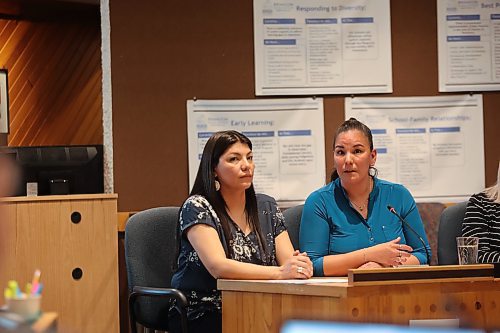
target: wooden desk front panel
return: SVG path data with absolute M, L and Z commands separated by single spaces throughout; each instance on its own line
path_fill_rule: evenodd
M 42 307 L 43 311 L 56 311 L 59 316 L 58 325 L 60 332 L 119 332 L 118 305 L 118 272 L 116 219 L 117 209 L 116 196 L 104 194 L 100 197 L 87 199 L 81 196 L 69 196 L 59 200 L 39 198 L 33 200 L 4 202 L 1 207 L 3 211 L 0 229 L 3 244 L 0 249 L 0 285 L 6 285 L 8 279 L 16 279 L 22 286 L 31 279 L 35 268 L 41 268 L 41 280 L 44 285 Z M 81 220 L 78 224 L 71 221 L 71 215 L 76 212 L 81 215 Z M 80 279 L 75 279 L 72 275 L 73 270 L 80 268 L 83 273 Z
M 500 328 L 500 282 L 488 281 L 475 282 L 423 283 L 407 285 L 369 286 L 347 287 L 347 297 L 318 296 L 238 291 L 223 291 L 223 332 L 279 332 L 280 324 L 289 319 L 308 319 L 364 322 L 389 323 L 407 325 L 410 319 L 437 319 L 460 318 L 462 325 L 484 328 Z

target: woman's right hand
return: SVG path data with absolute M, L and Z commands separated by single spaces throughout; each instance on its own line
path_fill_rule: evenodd
M 397 237 L 397 238 L 391 241 L 373 246 L 367 249 L 369 256 L 369 261 L 377 262 L 385 266 L 398 266 L 404 264 L 409 257 L 410 257 L 413 250 L 410 246 L 400 243 L 401 237 Z
M 292 257 L 288 258 L 283 265 L 279 266 L 280 274 L 280 279 L 308 279 L 312 277 L 313 273 L 313 267 L 311 261 L 305 252 L 301 253 L 299 251 L 295 251 Z

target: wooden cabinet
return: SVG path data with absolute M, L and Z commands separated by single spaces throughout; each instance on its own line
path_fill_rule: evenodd
M 9 279 L 16 279 L 22 287 L 31 280 L 34 270 L 38 268 L 42 271 L 41 281 L 44 285 L 42 303 L 42 310 L 58 312 L 58 326 L 60 332 L 84 333 L 91 332 L 119 332 L 117 209 L 117 194 L 97 194 L 95 195 L 75 195 L 28 197 L 2 198 L 0 205 L 0 287 L 5 287 Z M 3 292 L 1 298 L 3 304 Z

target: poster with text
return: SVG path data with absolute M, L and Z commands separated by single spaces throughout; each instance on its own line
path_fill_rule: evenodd
M 212 134 L 219 131 L 232 129 L 243 133 L 252 141 L 255 165 L 254 178 L 254 186 L 257 193 L 263 193 L 273 196 L 283 206 L 291 205 L 304 201 L 311 192 L 325 184 L 325 164 L 323 98 L 296 98 L 290 99 L 243 100 L 187 100 L 188 126 L 189 184 L 192 189 L 205 144 Z
M 254 36 L 256 95 L 305 95 L 328 94 L 377 93 L 388 93 L 392 91 L 390 8 L 389 0 L 365 1 L 353 0 L 254 0 Z
M 345 100 L 345 118 L 354 117 L 364 123 L 371 129 L 377 156 L 376 166 L 379 178 L 404 185 L 409 189 L 418 202 L 450 202 L 466 200 L 471 194 L 479 192 L 483 189 L 485 180 L 482 95 L 458 95 L 456 96 L 417 97 L 349 98 Z
M 500 90 L 500 2 L 476 0 L 437 0 L 438 24 L 438 50 L 439 72 L 439 92 L 465 91 L 483 91 Z

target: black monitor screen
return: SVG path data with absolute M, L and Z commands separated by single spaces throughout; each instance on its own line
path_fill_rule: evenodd
M 104 193 L 103 158 L 103 145 L 90 145 L 88 146 L 64 146 L 10 147 L 3 150 L 3 154 L 8 154 L 11 158 L 15 159 L 20 171 L 20 177 L 17 188 L 14 195 L 19 196 L 23 196 L 27 195 L 27 187 L 30 182 L 30 189 L 35 189 L 37 195 L 83 194 Z M 35 188 L 32 184 L 36 184 Z

